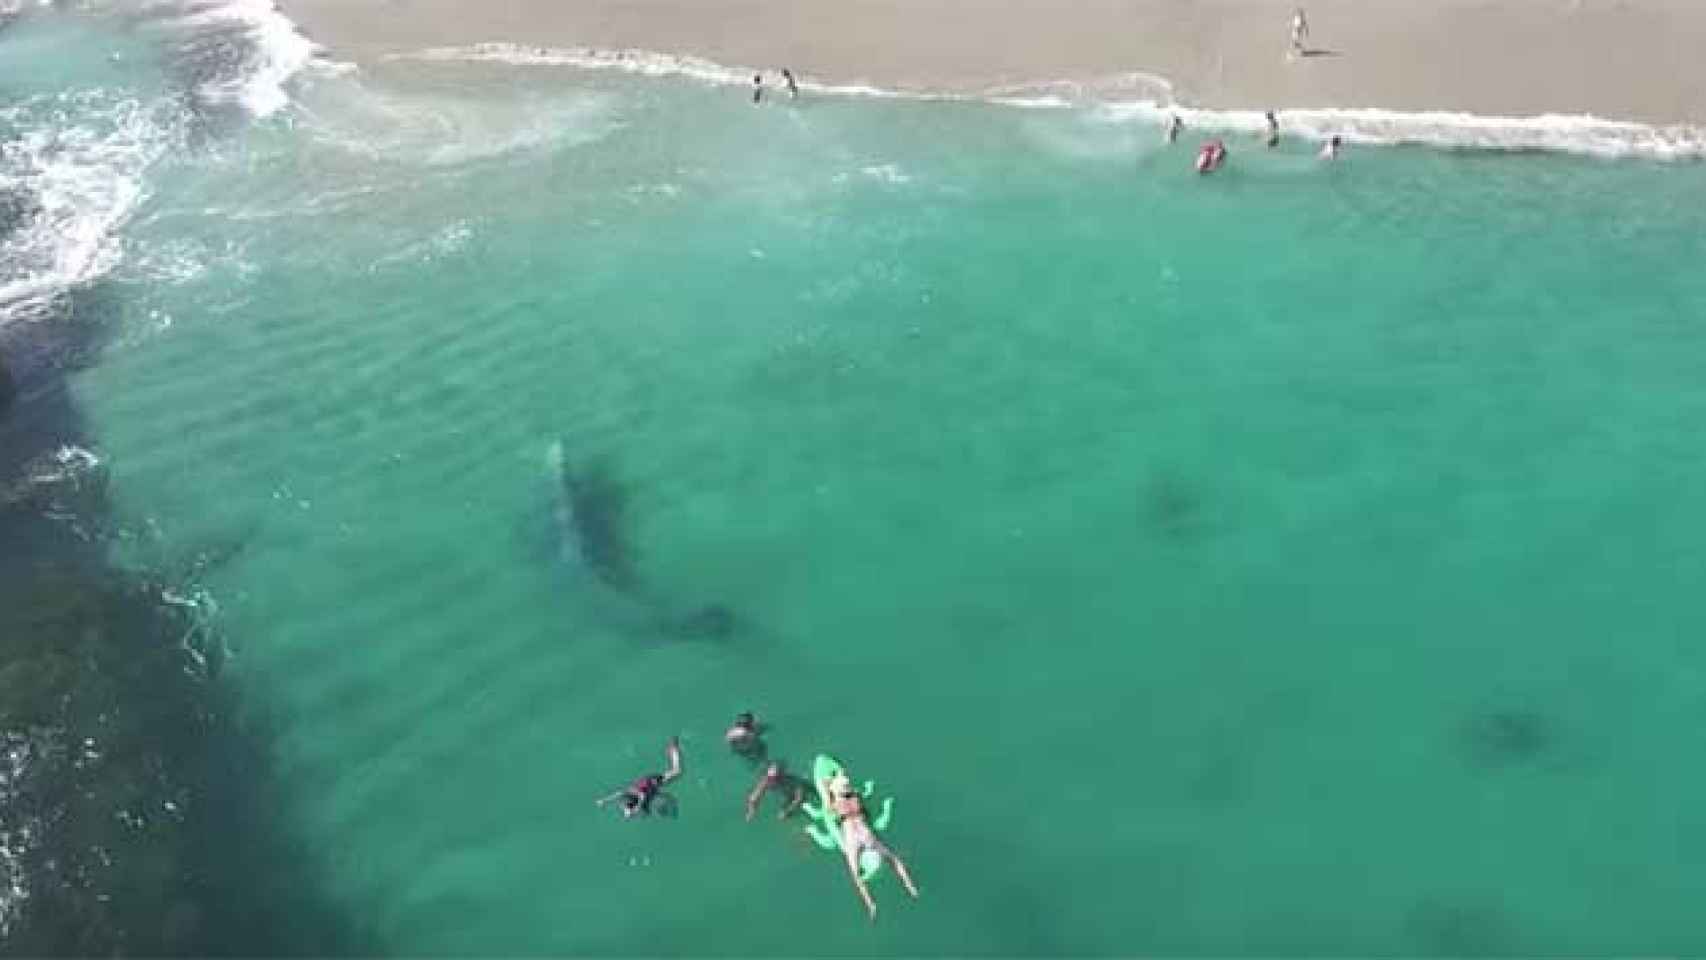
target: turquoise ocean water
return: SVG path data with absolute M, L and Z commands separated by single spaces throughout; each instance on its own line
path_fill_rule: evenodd
M 215 96 L 184 26 L 90 12 L 26 16 L 0 34 L 9 141 L 93 240 L 65 272 L 102 295 L 105 347 L 67 380 L 109 482 L 113 564 L 136 571 L 174 557 L 227 651 L 217 677 L 272 734 L 274 827 L 303 852 L 309 883 L 376 947 L 395 954 L 1590 954 L 1706 951 L 1702 727 L 1706 722 L 1706 548 L 1706 169 L 1686 161 L 1355 145 L 1333 166 L 1298 139 L 1271 153 L 1235 133 L 1229 169 L 1202 179 L 1144 116 L 1086 103 L 1061 108 L 819 95 L 753 108 L 738 87 L 550 66 L 396 60 L 356 71 L 318 64 L 290 76 L 276 105 Z M 922 900 L 880 881 L 878 923 L 867 924 L 837 862 L 772 817 L 741 821 L 754 770 L 722 747 L 721 729 L 742 708 L 769 719 L 771 752 L 800 767 L 827 750 L 898 797 L 890 840 L 914 868 Z M 664 739 L 679 734 L 687 757 L 677 817 L 627 823 L 592 799 L 661 764 Z M 14 237 L 11 282 L 42 274 Z M 12 323 L 57 322 L 43 297 Z M 111 217 L 77 219 L 105 196 Z

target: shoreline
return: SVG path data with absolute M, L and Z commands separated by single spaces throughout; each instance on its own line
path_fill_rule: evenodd
M 1357 144 L 1514 152 L 1548 152 L 1611 158 L 1640 158 L 1663 161 L 1706 161 L 1706 125 L 1682 124 L 1657 125 L 1578 114 L 1549 114 L 1507 117 L 1433 110 L 1407 112 L 1375 107 L 1309 107 L 1281 109 L 1279 117 L 1284 137 L 1322 142 L 1332 135 Z M 1266 129 L 1263 110 L 1190 106 L 1172 99 L 1172 84 L 1164 78 L 1133 74 L 1096 81 L 1049 81 L 967 91 L 892 88 L 800 77 L 799 88 L 809 97 L 864 97 L 922 102 L 979 103 L 1030 109 L 1095 108 L 1107 122 L 1139 122 L 1161 127 L 1169 116 L 1178 116 L 1194 133 L 1257 134 Z M 696 57 L 641 50 L 560 49 L 523 47 L 503 42 L 384 54 L 382 62 L 437 62 L 622 72 L 652 78 L 680 78 L 739 89 L 744 99 L 755 71 L 762 72 L 773 97 L 780 96 L 782 78 L 777 70 L 719 64 Z
M 570 54 L 606 56 L 625 50 L 650 59 L 762 67 L 772 74 L 784 67 L 824 88 L 854 88 L 977 99 L 1003 89 L 1033 91 L 1079 84 L 1093 89 L 1123 78 L 1151 76 L 1172 102 L 1214 112 L 1355 111 L 1496 118 L 1593 117 L 1665 128 L 1706 126 L 1706 70 L 1698 66 L 1697 51 L 1706 47 L 1706 6 L 1679 0 L 1441 0 L 1424 6 L 1399 0 L 1315 0 L 1306 4 L 1311 29 L 1306 57 L 1288 55 L 1288 0 L 1220 0 L 1188 5 L 1175 0 L 1082 0 L 1064 17 L 1058 0 L 802 0 L 789 5 L 742 0 L 587 0 L 571 5 L 525 0 L 473 12 L 453 0 L 286 0 L 284 12 L 333 57 L 366 65 L 432 50 L 546 51 L 540 62 Z

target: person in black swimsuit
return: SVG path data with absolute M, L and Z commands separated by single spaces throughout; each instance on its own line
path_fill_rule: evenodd
M 652 804 L 661 793 L 664 786 L 678 778 L 682 771 L 681 754 L 678 739 L 673 737 L 665 745 L 670 767 L 664 773 L 645 776 L 635 780 L 627 786 L 598 800 L 597 805 L 601 807 L 614 800 L 621 799 L 625 820 L 637 814 L 650 814 Z

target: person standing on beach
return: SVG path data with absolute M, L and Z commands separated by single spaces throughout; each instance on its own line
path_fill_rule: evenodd
M 1293 57 L 1302 56 L 1306 53 L 1304 42 L 1309 36 L 1309 28 L 1303 7 L 1296 7 L 1291 22 L 1291 53 Z
M 1277 147 L 1280 137 L 1278 122 L 1274 112 L 1270 111 L 1265 114 L 1266 129 L 1264 143 L 1270 149 Z
M 761 74 L 755 74 L 753 78 L 753 86 L 752 102 L 755 106 L 760 104 L 763 96 L 763 83 Z
M 791 99 L 797 99 L 799 92 L 798 86 L 794 76 L 789 68 L 783 68 L 781 74 L 786 84 Z

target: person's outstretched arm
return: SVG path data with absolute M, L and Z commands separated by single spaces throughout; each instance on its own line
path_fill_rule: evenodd
M 778 819 L 786 819 L 802 806 L 805 798 L 806 784 L 801 780 L 795 777 L 791 783 L 791 796 L 779 814 Z
M 625 788 L 624 789 L 616 791 L 604 797 L 600 798 L 596 801 L 596 805 L 601 807 L 607 803 L 617 799 L 623 796 L 627 792 Z
M 770 787 L 772 782 L 770 774 L 768 770 L 761 772 L 759 778 L 745 799 L 745 819 L 750 822 L 754 817 L 764 795 Z
M 671 737 L 666 746 L 666 751 L 670 765 L 663 775 L 663 782 L 667 784 L 678 778 L 682 772 L 682 760 L 680 746 L 677 737 Z

